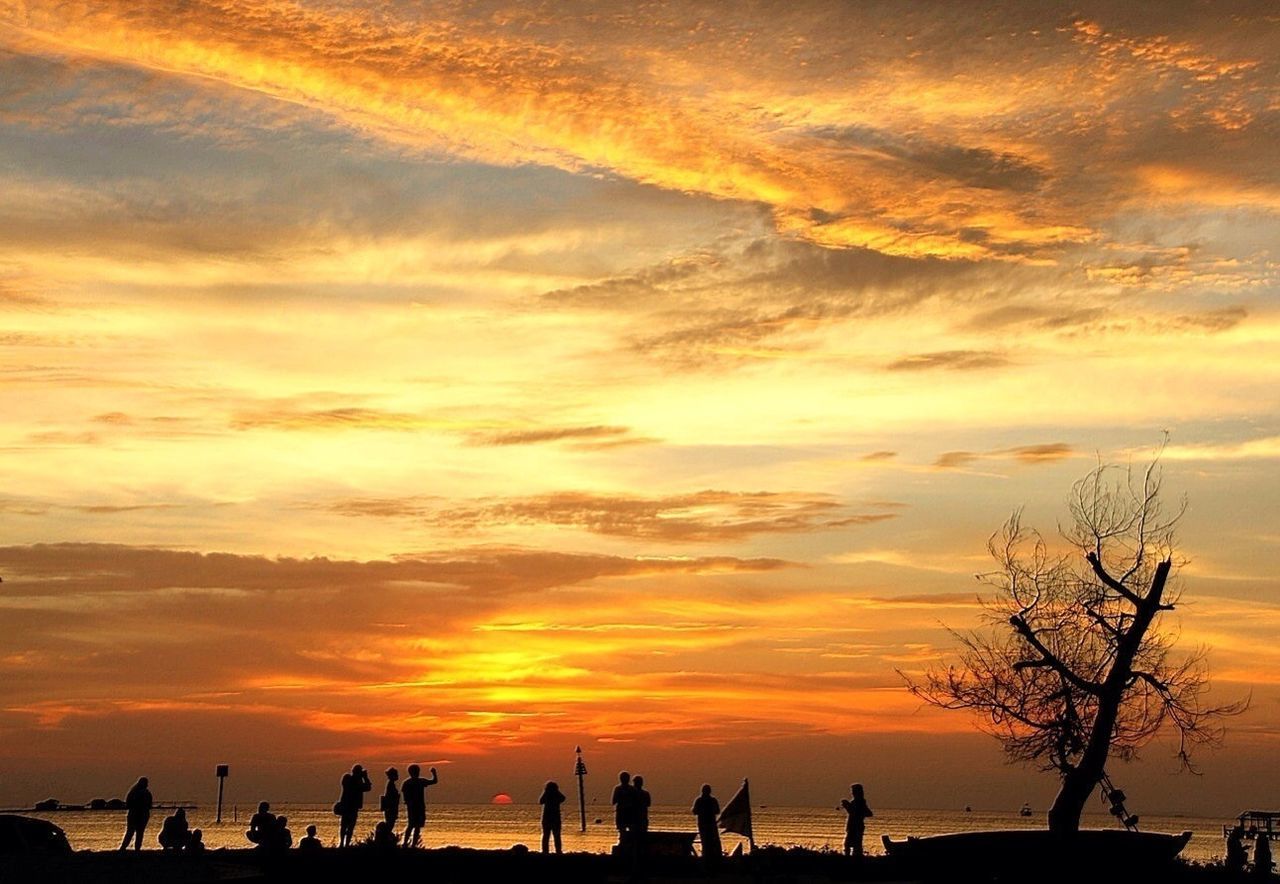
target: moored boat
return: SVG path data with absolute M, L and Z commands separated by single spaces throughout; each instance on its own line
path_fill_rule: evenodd
M 1038 870 L 1048 871 L 1089 868 L 1111 872 L 1148 869 L 1171 862 L 1191 838 L 1191 831 L 1175 834 L 1113 830 L 1082 830 L 1066 836 L 1045 830 L 1000 830 L 968 832 L 894 840 L 885 834 L 882 839 L 886 853 L 909 866 L 925 869 L 948 869 L 957 874 L 990 872 L 996 874 L 1010 870 L 1032 875 Z

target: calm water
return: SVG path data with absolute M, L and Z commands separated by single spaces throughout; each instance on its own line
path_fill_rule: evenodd
M 451 845 L 479 848 L 508 848 L 519 842 L 538 849 L 540 833 L 538 805 L 430 805 L 426 835 L 428 847 Z M 982 829 L 1036 828 L 1043 825 L 1043 814 L 1024 819 L 1013 812 L 906 810 L 877 808 L 875 818 L 868 820 L 866 844 L 872 854 L 881 852 L 879 837 L 882 833 L 897 837 Z M 757 844 L 839 849 L 843 841 L 845 814 L 838 809 L 770 806 L 753 810 Z M 123 811 L 36 813 L 62 827 L 77 850 L 103 850 L 117 847 L 125 829 Z M 1183 856 L 1206 861 L 1222 855 L 1222 820 L 1199 817 L 1143 817 L 1144 830 L 1172 832 L 1191 831 L 1195 833 Z M 580 833 L 577 813 L 566 805 L 564 844 L 565 851 L 606 852 L 617 838 L 608 808 L 588 809 L 588 831 Z M 187 812 L 192 826 L 202 828 L 208 847 L 249 847 L 243 835 L 254 806 L 237 807 L 238 821 L 226 807 L 222 825 L 213 822 L 214 808 L 203 807 Z M 322 842 L 336 843 L 338 824 L 330 805 L 280 804 L 271 809 L 287 816 L 296 841 L 309 823 L 317 825 Z M 651 828 L 692 831 L 695 827 L 687 806 L 651 808 Z M 158 849 L 156 840 L 165 811 L 153 815 L 143 846 Z M 381 815 L 366 809 L 357 830 L 358 839 L 368 835 Z M 1086 828 L 1113 828 L 1115 822 L 1106 815 L 1086 816 Z M 728 834 L 723 837 L 727 851 L 740 839 Z

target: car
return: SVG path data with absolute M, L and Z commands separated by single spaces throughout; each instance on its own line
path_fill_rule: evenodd
M 18 854 L 31 853 L 54 854 L 70 854 L 72 850 L 65 833 L 59 826 L 45 820 L 13 814 L 0 814 L 0 854 Z

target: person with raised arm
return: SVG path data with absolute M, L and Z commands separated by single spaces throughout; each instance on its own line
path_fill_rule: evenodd
M 412 764 L 407 768 L 409 776 L 404 782 L 401 790 L 406 814 L 406 827 L 403 838 L 404 847 L 418 847 L 421 841 L 422 831 L 426 821 L 426 788 L 439 782 L 435 767 L 430 768 L 430 779 L 420 777 L 420 765 Z

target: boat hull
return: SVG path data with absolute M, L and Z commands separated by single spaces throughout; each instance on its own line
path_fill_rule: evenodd
M 1116 830 L 1084 830 L 1068 835 L 1060 835 L 1043 830 L 980 831 L 895 840 L 886 835 L 882 839 L 887 854 L 908 866 L 926 870 L 946 870 L 959 875 L 1001 874 L 1014 870 L 1023 874 L 1060 872 L 1069 873 L 1073 870 L 1113 873 L 1137 870 L 1148 870 L 1170 863 L 1190 840 L 1191 832 L 1173 834 Z

